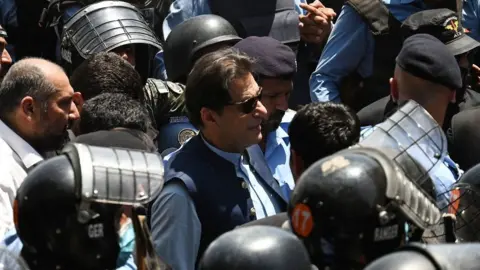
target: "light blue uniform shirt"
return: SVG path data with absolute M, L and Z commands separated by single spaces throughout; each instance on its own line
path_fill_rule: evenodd
M 428 172 L 432 180 L 435 187 L 437 206 L 440 210 L 446 211 L 448 206 L 450 202 L 450 189 L 463 173 L 464 172 L 457 167 L 453 169 L 451 165 L 456 163 L 451 160 L 449 156 L 445 154 L 445 157 L 441 164 L 434 169 Z M 367 126 L 362 128 L 361 133 L 361 140 L 365 137 L 369 135 L 375 128 L 371 126 Z M 414 156 L 415 159 L 427 158 L 423 155 Z
M 211 10 L 209 6 L 208 0 L 175 0 L 170 7 L 169 13 L 165 19 L 163 23 L 163 32 L 165 41 L 171 31 L 175 26 L 188 19 L 196 16 L 201 15 L 211 14 Z M 305 12 L 299 6 L 300 3 L 306 3 L 306 0 L 292 0 L 295 2 L 296 10 L 299 14 L 303 14 Z M 226 1 L 231 1 L 229 0 L 223 0 Z
M 329 101 L 340 102 L 339 88 L 342 80 L 349 75 L 356 72 L 363 77 L 369 77 L 373 71 L 373 59 L 375 47 L 374 38 L 370 31 L 368 26 L 357 12 L 349 6 L 344 5 L 340 14 L 334 26 L 323 51 L 316 69 L 312 74 L 310 80 L 310 95 L 313 102 L 325 102 Z M 423 9 L 422 7 L 423 0 L 382 0 L 395 18 L 402 22 L 410 15 Z
M 195 269 L 195 264 L 197 257 L 201 234 L 201 224 L 197 215 L 194 203 L 189 195 L 187 190 L 179 183 L 174 183 L 165 186 L 161 193 L 152 206 L 151 215 L 151 220 L 152 236 L 156 252 L 164 261 L 174 269 L 179 270 L 188 270 Z M 235 153 L 230 153 L 224 152 L 204 141 L 208 148 L 218 155 L 234 164 L 236 170 L 237 176 L 242 178 L 247 182 L 251 199 L 256 210 L 256 218 L 258 219 L 276 214 L 278 207 L 277 202 L 271 199 L 265 189 L 265 183 L 261 183 L 254 173 L 251 170 L 249 165 L 242 155 Z M 176 155 L 177 151 L 164 158 L 166 172 L 169 167 L 169 160 Z
M 196 16 L 201 15 L 212 14 L 209 5 L 208 0 L 176 0 L 171 4 L 170 8 L 169 13 L 164 20 L 163 25 L 163 30 L 164 40 L 166 40 L 169 34 L 174 27 L 179 24 L 188 19 Z M 154 64 L 154 77 L 159 79 L 166 80 L 167 78 L 163 56 L 163 52 L 159 52 L 155 57 Z M 293 0 L 295 4 L 296 11 L 300 14 L 304 14 L 304 10 L 300 8 L 299 4 L 307 2 L 304 0 Z M 223 0 L 226 1 L 232 1 L 230 0 Z
M 480 13 L 479 0 L 463 0 L 462 21 L 462 23 L 463 27 L 469 30 L 469 36 L 470 36 L 478 41 L 480 41 L 480 21 L 478 16 Z
M 127 262 L 121 258 L 123 254 L 122 253 L 123 247 L 127 247 L 127 249 L 131 250 L 131 244 L 134 240 L 133 226 L 131 229 L 132 230 L 128 235 L 129 239 L 123 238 L 121 241 L 121 252 L 117 266 L 117 270 L 136 270 L 137 268 L 132 255 L 130 251 L 130 253 Z M 21 256 L 21 251 L 23 247 L 23 244 L 20 239 L 16 233 L 15 229 L 11 229 L 5 236 L 2 244 L 6 246 L 8 250 L 12 252 L 15 256 Z M 121 260 L 123 261 L 120 263 Z

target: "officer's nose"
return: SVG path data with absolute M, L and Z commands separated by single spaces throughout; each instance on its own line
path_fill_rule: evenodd
M 256 107 L 254 110 L 254 114 L 253 112 L 254 117 L 259 118 L 261 118 L 263 120 L 267 120 L 267 110 L 265 106 L 264 106 L 260 100 L 258 100 Z

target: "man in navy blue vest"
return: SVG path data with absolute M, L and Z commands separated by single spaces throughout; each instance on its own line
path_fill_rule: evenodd
M 157 254 L 175 270 L 190 270 L 194 268 L 206 248 L 216 237 L 247 222 L 286 211 L 287 199 L 274 178 L 262 154 L 249 148 L 262 140 L 262 122 L 267 120 L 267 111 L 261 101 L 262 89 L 258 85 L 252 75 L 252 59 L 234 49 L 230 48 L 205 55 L 196 62 L 188 78 L 185 93 L 185 99 L 190 121 L 200 130 L 200 134 L 187 141 L 181 149 L 173 154 L 165 165 L 165 187 L 151 207 L 151 225 L 153 241 Z

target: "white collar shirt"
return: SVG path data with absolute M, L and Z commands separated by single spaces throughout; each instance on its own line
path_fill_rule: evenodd
M 1 177 L 0 184 L 0 236 L 4 236 L 7 231 L 14 228 L 13 217 L 13 202 L 15 198 L 17 190 L 20 186 L 27 175 L 27 170 L 39 162 L 43 160 L 42 156 L 30 145 L 3 122 L 0 119 L 0 173 Z

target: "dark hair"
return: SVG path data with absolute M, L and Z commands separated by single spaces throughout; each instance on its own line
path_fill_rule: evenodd
M 233 48 L 229 48 L 209 53 L 201 57 L 194 65 L 191 72 L 188 77 L 185 92 L 185 101 L 191 123 L 198 128 L 202 126 L 200 111 L 203 107 L 211 109 L 220 113 L 226 104 L 232 100 L 229 91 L 231 83 L 236 79 L 241 78 L 251 73 L 253 60 L 246 55 Z
M 27 59 L 18 62 L 11 67 L 3 79 L 0 88 L 0 116 L 3 116 L 8 113 L 13 111 L 20 103 L 23 98 L 27 96 L 30 96 L 37 101 L 40 101 L 41 106 L 45 106 L 47 101 L 52 94 L 56 93 L 57 90 L 51 81 L 49 81 L 42 70 L 27 60 Z M 60 71 L 62 68 L 58 67 Z
M 328 102 L 324 103 L 311 103 L 304 106 L 298 111 L 292 120 L 289 127 L 289 133 L 291 148 L 302 158 L 306 168 L 315 162 L 338 151 L 346 148 L 358 142 L 360 137 L 360 122 L 355 112 L 345 105 Z
M 141 77 L 132 65 L 119 56 L 114 53 L 100 52 L 83 61 L 73 72 L 70 78 L 70 82 L 73 88 L 77 92 L 81 92 L 85 101 L 102 93 L 122 93 L 127 95 L 136 100 L 142 100 L 143 94 L 143 86 Z
M 81 134 L 103 130 L 110 130 L 114 128 L 127 128 L 141 131 L 146 133 L 148 128 L 152 125 L 148 113 L 142 104 L 123 94 L 117 93 L 103 93 L 85 102 L 81 111 L 79 128 Z

